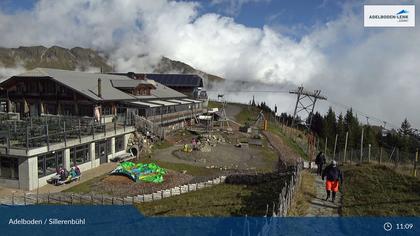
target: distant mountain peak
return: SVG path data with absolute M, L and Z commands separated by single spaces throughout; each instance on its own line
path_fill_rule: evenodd
M 52 46 L 48 48 L 43 46 L 21 46 L 17 48 L 0 48 L 0 67 L 9 68 L 23 67 L 28 70 L 39 67 L 72 70 L 79 70 L 84 71 L 89 70 L 92 68 L 99 68 L 104 72 L 112 72 L 112 66 L 108 64 L 107 57 L 90 48 L 74 47 L 70 49 L 58 46 Z M 224 79 L 217 76 L 205 73 L 205 72 L 198 70 L 183 62 L 172 60 L 166 57 L 162 57 L 160 61 L 152 68 L 154 73 L 172 73 L 193 74 L 197 74 L 201 76 L 207 81 L 220 81 Z

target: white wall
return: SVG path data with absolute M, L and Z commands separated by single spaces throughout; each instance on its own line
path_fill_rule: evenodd
M 39 178 L 38 177 L 38 163 L 37 156 L 28 157 L 21 157 L 19 165 L 19 180 L 0 179 L 0 186 L 15 188 L 26 190 L 33 190 L 39 187 L 45 186 L 47 184 L 47 180 L 54 176 L 55 173 Z M 100 164 L 100 159 L 95 159 L 95 142 L 91 142 L 89 145 L 89 155 L 90 161 L 89 161 L 78 166 L 83 174 L 83 172 L 99 166 Z M 111 137 L 111 153 L 108 157 L 108 161 L 113 158 L 120 155 L 126 153 L 127 146 L 129 137 L 130 137 L 131 133 L 126 133 L 128 134 L 124 134 L 124 144 L 125 150 L 115 152 L 115 137 Z M 71 164 L 70 153 L 70 149 L 66 148 L 64 151 L 64 162 L 63 164 L 66 169 L 70 169 Z
M 38 157 L 34 156 L 23 160 L 19 165 L 19 187 L 20 189 L 31 190 L 38 188 L 38 163 L 37 158 Z

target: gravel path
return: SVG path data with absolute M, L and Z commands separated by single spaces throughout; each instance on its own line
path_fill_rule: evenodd
M 308 214 L 305 216 L 317 216 L 334 217 L 338 217 L 339 215 L 339 209 L 341 205 L 342 200 L 342 196 L 340 190 L 337 194 L 336 199 L 334 204 L 330 200 L 326 201 L 325 200 L 326 195 L 325 186 L 325 181 L 322 180 L 320 176 L 316 176 L 315 172 L 310 174 L 315 176 L 316 197 L 311 200 L 309 209 L 308 210 Z
M 267 164 L 261 156 L 260 150 L 246 147 L 242 148 L 238 148 L 231 144 L 219 144 L 213 147 L 211 152 L 203 152 L 195 151 L 191 153 L 184 153 L 180 150 L 183 146 L 175 146 L 164 149 L 158 150 L 153 154 L 153 160 L 157 160 L 174 163 L 180 163 L 203 167 L 211 166 L 220 167 L 231 169 L 239 169 L 262 168 L 266 167 Z M 174 155 L 174 150 L 177 156 Z

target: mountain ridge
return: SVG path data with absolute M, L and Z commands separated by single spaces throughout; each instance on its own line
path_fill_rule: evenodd
M 33 69 L 39 67 L 71 70 L 90 71 L 94 69 L 104 72 L 113 72 L 113 67 L 109 63 L 106 55 L 89 48 L 75 47 L 70 49 L 58 46 L 52 46 L 48 48 L 43 46 L 21 46 L 16 48 L 8 48 L 0 47 L 0 67 L 6 68 L 11 68 L 22 67 L 27 70 Z M 152 67 L 152 73 L 172 73 L 193 74 L 197 74 L 201 76 L 206 80 L 212 82 L 225 80 L 223 78 L 198 70 L 183 62 L 172 60 L 166 57 L 162 57 L 158 63 Z

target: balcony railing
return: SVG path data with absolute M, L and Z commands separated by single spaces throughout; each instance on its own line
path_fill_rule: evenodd
M 151 116 L 147 117 L 147 119 L 155 123 L 166 123 L 176 121 L 185 120 L 183 119 L 193 118 L 193 116 L 204 113 L 204 109 L 196 109 L 198 110 L 191 111 L 191 110 L 176 112 L 167 114 Z
M 43 147 L 49 147 L 53 144 L 62 143 L 67 146 L 67 141 L 77 139 L 81 141 L 82 137 L 90 136 L 94 139 L 95 135 L 102 134 L 106 135 L 108 133 L 115 132 L 120 129 L 125 129 L 130 126 L 134 126 L 134 118 L 124 115 L 124 117 L 120 117 L 116 116 L 111 122 L 105 122 L 105 117 L 99 121 L 95 120 L 95 118 L 89 117 L 52 116 L 31 117 L 20 120 L 8 120 L 0 119 L 0 147 L 5 148 L 8 152 L 11 148 L 20 149 L 26 149 L 27 151 L 32 148 Z M 3 116 L 0 113 L 0 118 Z

